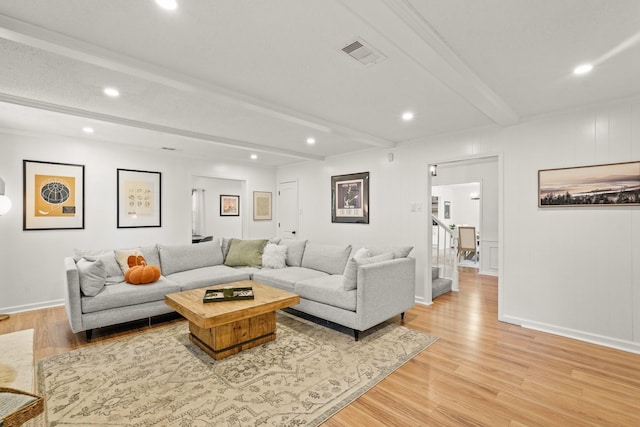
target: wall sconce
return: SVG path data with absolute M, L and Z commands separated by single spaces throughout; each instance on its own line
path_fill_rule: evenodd
M 430 172 L 433 177 L 437 176 L 437 166 L 438 165 L 434 164 L 430 166 Z
M 11 201 L 5 194 L 5 182 L 0 177 L 0 215 L 3 215 L 7 213 L 11 208 L 12 204 L 11 205 Z

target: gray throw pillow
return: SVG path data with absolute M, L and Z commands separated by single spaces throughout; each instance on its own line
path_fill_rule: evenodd
M 78 270 L 80 287 L 83 295 L 92 297 L 97 295 L 105 285 L 107 274 L 103 261 L 99 259 L 90 260 L 82 257 L 76 264 Z
M 100 260 L 103 262 L 106 273 L 106 280 L 105 285 L 110 285 L 120 283 L 124 281 L 124 274 L 121 269 L 116 259 L 114 251 L 109 251 L 101 254 L 91 255 L 85 255 L 82 257 L 89 261 Z
M 343 246 L 329 245 L 313 243 L 308 243 L 305 249 L 301 266 L 303 267 L 325 272 L 329 274 L 341 274 L 343 273 L 349 256 L 351 252 L 351 245 Z
M 348 262 L 355 262 L 355 272 L 356 280 L 347 280 L 347 275 L 343 280 L 343 290 L 352 290 L 357 288 L 357 270 L 359 266 L 373 264 L 394 259 L 394 254 L 395 253 L 391 252 L 386 253 L 374 256 L 361 258 L 353 258 Z
M 307 241 L 305 240 L 286 239 L 282 239 L 279 244 L 287 247 L 287 251 L 286 264 L 289 266 L 294 266 L 298 267 L 302 265 L 301 264 L 305 248 Z

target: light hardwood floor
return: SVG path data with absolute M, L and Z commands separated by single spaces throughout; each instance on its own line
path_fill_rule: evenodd
M 522 328 L 497 321 L 497 282 L 495 278 L 476 274 L 476 270 L 460 268 L 460 292 L 444 295 L 428 307 L 418 305 L 406 313 L 404 325 L 440 337 L 436 343 L 407 363 L 360 398 L 323 424 L 328 427 L 350 426 L 640 426 L 640 355 L 620 351 Z M 0 322 L 0 333 L 34 328 L 34 356 L 39 359 L 95 343 L 137 333 L 182 320 L 173 315 L 155 320 L 151 326 L 145 321 L 95 331 L 92 343 L 85 343 L 84 334 L 71 334 L 63 307 L 58 307 L 11 315 L 11 319 Z M 400 323 L 399 315 L 394 321 Z

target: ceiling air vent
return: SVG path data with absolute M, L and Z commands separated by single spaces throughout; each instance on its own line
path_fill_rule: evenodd
M 356 40 L 345 47 L 341 50 L 359 62 L 365 65 L 369 65 L 374 64 L 380 62 L 387 58 L 375 49 L 361 40 Z

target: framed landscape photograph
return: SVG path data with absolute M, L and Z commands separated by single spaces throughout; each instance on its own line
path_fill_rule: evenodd
M 253 194 L 253 220 L 272 220 L 272 192 L 264 192 L 255 191 Z
M 583 207 L 606 206 L 640 206 L 640 162 L 626 162 L 609 164 L 542 170 L 538 170 L 538 206 L 542 208 L 553 207 Z
M 220 195 L 220 216 L 239 216 L 239 201 L 240 197 L 237 195 Z
M 161 227 L 161 173 L 145 171 L 122 169 L 117 169 L 117 228 Z
M 332 219 L 332 223 L 354 223 L 369 224 L 369 172 L 354 173 L 354 174 L 331 176 L 331 187 L 332 207 L 331 211 Z
M 84 229 L 84 165 L 27 160 L 23 160 L 23 230 Z

